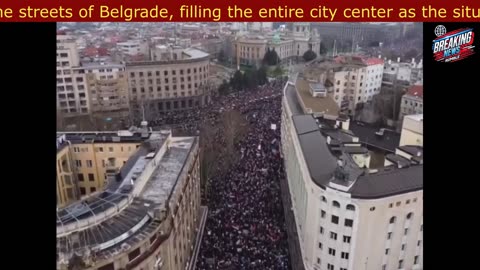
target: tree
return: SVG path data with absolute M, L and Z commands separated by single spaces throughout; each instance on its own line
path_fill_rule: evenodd
M 254 66 L 254 68 L 247 70 L 244 75 L 245 81 L 245 86 L 248 88 L 253 88 L 257 86 L 258 86 L 258 71 Z
M 321 42 L 320 45 L 320 49 L 319 51 L 320 55 L 326 55 L 328 51 L 327 48 L 323 42 Z
M 280 61 L 280 59 L 275 49 L 271 50 L 268 47 L 267 51 L 264 56 L 263 63 L 268 65 L 271 66 L 278 64 Z
M 267 83 L 268 82 L 267 75 L 267 70 L 265 66 L 262 66 L 258 71 L 257 77 L 258 79 L 258 83 L 259 85 L 263 85 Z
M 316 53 L 313 50 L 309 49 L 311 50 L 307 50 L 303 55 L 303 59 L 308 62 L 317 58 L 317 57 Z
M 221 49 L 218 54 L 218 58 L 217 56 L 219 62 L 224 62 L 226 61 L 226 57 L 225 53 L 223 49 Z
M 239 70 L 237 70 L 234 74 L 234 75 L 231 79 L 230 84 L 233 89 L 237 91 L 241 90 L 243 87 L 243 75 L 241 71 Z
M 221 85 L 220 85 L 218 89 L 218 93 L 221 95 L 227 95 L 229 93 L 230 87 L 229 83 L 225 80 L 224 79 Z
M 273 74 L 275 77 L 279 77 L 283 75 L 283 70 L 280 65 L 277 65 L 275 69 L 273 70 Z

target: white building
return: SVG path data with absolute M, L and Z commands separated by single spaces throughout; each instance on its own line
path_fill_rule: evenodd
M 121 53 L 125 54 L 123 55 L 133 56 L 142 54 L 143 55 L 147 55 L 148 57 L 149 53 L 148 44 L 145 42 L 138 40 L 132 40 L 130 41 L 117 43 L 117 47 Z
M 288 83 L 284 90 L 282 121 L 282 152 L 284 159 L 287 178 L 288 194 L 292 205 L 284 206 L 293 212 L 295 230 L 287 230 L 294 233 L 289 236 L 290 242 L 297 238 L 299 249 L 290 253 L 299 254 L 300 258 L 291 258 L 294 263 L 298 261 L 305 270 L 409 269 L 423 269 L 423 171 L 422 158 L 423 148 L 417 146 L 399 147 L 397 151 L 404 155 L 394 154 L 388 155 L 384 168 L 370 168 L 370 152 L 360 144 L 358 138 L 349 131 L 348 119 L 316 119 L 311 115 L 303 115 L 294 84 Z M 415 152 L 414 156 L 404 152 Z
M 423 64 L 421 59 L 420 62 L 416 63 L 414 58 L 410 63 L 401 62 L 399 57 L 395 63 L 390 60 L 386 61 L 384 68 L 383 75 L 382 87 L 386 89 L 392 89 L 397 86 L 405 88 L 418 82 L 423 80 Z
M 403 123 L 400 141 L 400 145 L 414 145 L 423 146 L 423 114 L 419 114 L 417 115 L 408 115 L 403 118 Z
M 407 90 L 406 94 L 402 96 L 401 106 L 400 111 L 400 119 L 404 117 L 405 115 L 418 114 L 422 114 L 423 112 L 423 85 L 415 85 L 411 87 Z
M 80 66 L 80 60 L 75 39 L 73 37 L 65 35 L 57 35 L 57 108 L 63 116 L 73 116 L 87 114 L 90 112 L 89 100 L 84 70 L 78 66 Z

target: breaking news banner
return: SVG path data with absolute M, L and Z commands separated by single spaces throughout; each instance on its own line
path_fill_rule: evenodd
M 394 21 L 427 22 L 433 21 L 444 22 L 473 22 L 480 20 L 480 1 L 474 0 L 455 1 L 417 0 L 391 1 L 382 0 L 346 1 L 331 0 L 313 1 L 306 0 L 256 1 L 239 0 L 225 1 L 198 0 L 194 1 L 120 1 L 81 1 L 75 0 L 53 1 L 54 0 L 36 1 L 3 1 L 0 5 L 0 21 L 7 22 L 55 22 L 59 21 L 134 22 L 146 21 L 167 22 L 200 22 L 269 21 L 273 22 L 282 21 L 344 22 L 353 21 L 375 21 L 390 22 Z

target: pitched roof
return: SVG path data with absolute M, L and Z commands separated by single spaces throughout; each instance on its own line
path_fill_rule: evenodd
M 406 94 L 412 96 L 418 97 L 423 99 L 423 85 L 415 85 L 408 89 Z

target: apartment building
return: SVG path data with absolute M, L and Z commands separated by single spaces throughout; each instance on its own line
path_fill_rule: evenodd
M 158 113 L 162 112 L 187 109 L 204 105 L 209 102 L 211 88 L 208 87 L 209 65 L 209 55 L 201 50 L 195 49 L 184 49 L 180 47 L 158 45 L 153 52 L 153 61 L 143 62 L 128 62 L 126 66 L 129 82 L 129 91 L 132 113 L 140 120 L 145 113 L 146 119 L 155 118 Z
M 127 118 L 129 114 L 128 79 L 124 65 L 101 62 L 99 63 L 84 64 L 82 68 L 84 69 L 88 86 L 91 106 L 91 111 L 93 115 L 103 118 Z
M 72 187 L 78 191 L 79 197 L 57 207 L 57 270 L 76 269 L 98 270 L 143 269 L 188 269 L 192 266 L 201 228 L 205 221 L 205 211 L 200 206 L 200 176 L 199 145 L 197 137 L 172 137 L 170 130 L 153 132 L 144 127 L 140 129 L 113 133 L 94 132 L 86 133 L 61 133 L 57 138 L 58 159 L 57 171 L 61 171 L 60 178 L 57 174 L 57 194 L 59 187 L 65 187 L 67 174 L 71 175 Z M 105 182 L 103 172 L 105 172 L 107 180 Z M 91 185 L 83 184 L 92 181 Z M 65 166 L 71 167 L 65 171 Z
M 85 74 L 83 69 L 80 66 L 80 60 L 75 39 L 73 37 L 66 35 L 58 34 L 57 37 L 57 109 L 61 112 L 63 116 L 70 116 L 85 115 L 90 113 L 90 104 Z
M 419 114 L 423 114 L 423 85 L 412 85 L 402 97 L 402 99 L 400 107 L 400 117 L 398 118 L 402 119 L 405 115 Z
M 287 212 L 291 212 L 291 228 L 287 229 L 292 246 L 298 248 L 291 251 L 292 263 L 296 269 L 319 270 L 396 269 L 423 269 L 423 147 L 416 145 L 399 145 L 395 153 L 386 154 L 384 168 L 370 169 L 370 152 L 349 129 L 349 119 L 340 115 L 319 116 L 304 113 L 295 84 L 289 82 L 284 89 L 282 120 L 282 149 L 287 177 L 282 189 L 284 203 Z

